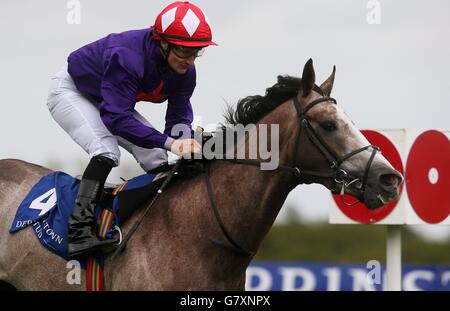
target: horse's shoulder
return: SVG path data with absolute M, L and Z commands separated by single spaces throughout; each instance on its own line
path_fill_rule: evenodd
M 42 166 L 21 160 L 17 159 L 0 159 L 0 180 L 4 180 L 13 181 L 19 183 L 23 180 L 24 176 L 31 175 L 42 175 L 50 174 L 51 170 Z

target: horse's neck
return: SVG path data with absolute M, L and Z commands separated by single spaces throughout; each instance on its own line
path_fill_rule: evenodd
M 261 171 L 258 167 L 243 165 L 239 165 L 228 163 L 217 163 L 211 175 L 211 181 L 216 203 L 224 221 L 225 225 L 234 239 L 239 243 L 253 251 L 255 251 L 275 220 L 278 213 L 292 187 L 286 180 L 286 173 L 282 173 L 278 171 Z
M 258 167 L 249 165 L 220 162 L 214 164 L 211 176 L 211 180 L 218 207 L 226 225 L 233 237 L 240 241 L 252 250 L 256 250 L 273 223 L 288 194 L 295 186 L 295 181 L 289 173 L 276 170 L 262 170 Z M 279 125 L 279 165 L 291 165 L 292 135 L 293 122 L 286 122 Z M 267 124 L 278 123 L 268 117 L 265 121 Z M 287 113 L 279 108 L 278 117 L 280 113 Z M 248 141 L 246 141 L 246 147 L 248 147 Z

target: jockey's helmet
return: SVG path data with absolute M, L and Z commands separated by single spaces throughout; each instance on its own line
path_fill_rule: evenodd
M 203 47 L 217 44 L 212 41 L 212 31 L 207 17 L 201 9 L 192 3 L 185 1 L 186 2 L 177 1 L 165 7 L 157 17 L 153 27 L 153 38 L 157 40 L 163 39 L 172 44 L 181 46 L 192 47 Z

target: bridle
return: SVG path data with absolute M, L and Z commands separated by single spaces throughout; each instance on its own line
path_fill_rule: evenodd
M 371 144 L 361 148 L 352 151 L 342 156 L 338 156 L 328 145 L 320 134 L 315 130 L 306 117 L 308 111 L 320 103 L 329 102 L 333 104 L 338 104 L 335 99 L 324 95 L 326 94 L 317 85 L 312 88 L 322 96 L 309 103 L 302 109 L 297 95 L 293 97 L 293 103 L 296 110 L 299 123 L 294 152 L 294 161 L 296 160 L 300 144 L 300 139 L 301 131 L 304 130 L 309 140 L 319 151 L 328 163 L 330 171 L 326 172 L 306 170 L 301 169 L 297 166 L 291 166 L 279 165 L 276 170 L 292 173 L 296 178 L 300 179 L 299 183 L 304 182 L 304 177 L 315 178 L 332 178 L 333 182 L 331 190 L 334 194 L 338 192 L 338 184 L 340 188 L 339 194 L 342 202 L 346 205 L 351 206 L 361 202 L 358 200 L 353 203 L 348 203 L 344 201 L 343 197 L 346 188 L 354 184 L 354 188 L 363 199 L 366 188 L 370 168 L 376 155 L 381 150 L 376 146 Z M 252 257 L 254 253 L 241 246 L 231 238 L 222 220 L 216 204 L 210 179 L 210 162 L 206 162 L 206 175 L 205 173 L 208 194 L 215 217 L 224 235 L 230 244 L 211 238 L 209 239 L 214 243 L 243 255 Z M 351 174 L 341 167 L 343 163 L 350 158 L 368 149 L 372 147 L 372 152 L 366 165 L 363 176 L 356 176 Z M 260 166 L 261 162 L 256 160 L 246 159 L 228 159 L 224 158 L 222 160 L 239 164 L 244 164 L 256 166 Z
M 327 177 L 333 178 L 333 185 L 330 190 L 335 193 L 337 192 L 337 184 L 340 184 L 340 189 L 341 199 L 344 204 L 351 206 L 359 202 L 358 200 L 355 203 L 349 204 L 344 201 L 342 196 L 345 192 L 345 189 L 354 183 L 360 182 L 358 187 L 354 187 L 363 198 L 366 187 L 369 171 L 375 157 L 380 150 L 377 146 L 370 144 L 364 147 L 352 151 L 342 156 L 338 156 L 328 145 L 323 138 L 312 126 L 306 117 L 306 113 L 319 103 L 330 102 L 337 105 L 337 101 L 333 98 L 324 95 L 323 91 L 316 85 L 314 89 L 323 96 L 309 103 L 303 108 L 301 108 L 297 95 L 293 99 L 294 106 L 296 109 L 301 127 L 299 125 L 294 154 L 294 159 L 297 159 L 297 154 L 299 149 L 299 145 L 301 129 L 303 129 L 311 143 L 315 146 L 327 161 L 330 169 L 330 171 Z M 350 158 L 372 147 L 372 152 L 366 164 L 363 176 L 356 176 L 351 174 L 341 167 L 342 163 Z M 323 177 L 323 173 L 319 174 L 316 172 L 307 172 L 307 174 L 313 177 Z

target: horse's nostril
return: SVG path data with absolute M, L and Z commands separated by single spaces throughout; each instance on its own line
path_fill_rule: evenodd
M 380 181 L 383 186 L 390 187 L 396 187 L 400 184 L 401 180 L 400 179 L 397 175 L 393 174 L 384 174 L 380 176 Z

